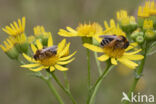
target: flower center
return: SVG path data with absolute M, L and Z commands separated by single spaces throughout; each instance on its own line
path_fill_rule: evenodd
M 58 59 L 58 56 L 56 55 L 48 57 L 47 57 L 39 60 L 40 64 L 45 65 L 43 66 L 48 66 L 55 65 Z
M 104 53 L 108 55 L 109 57 L 118 58 L 122 56 L 123 56 L 123 55 L 125 51 L 124 49 L 120 48 L 116 48 L 116 49 L 113 47 L 104 47 Z

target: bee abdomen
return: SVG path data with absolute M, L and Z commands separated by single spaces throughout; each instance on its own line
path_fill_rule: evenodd
M 110 43 L 110 40 L 108 39 L 103 39 L 101 42 L 101 46 L 104 46 Z

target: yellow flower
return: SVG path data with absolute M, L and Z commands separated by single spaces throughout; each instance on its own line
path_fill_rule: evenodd
M 51 35 L 50 32 L 46 32 L 44 27 L 42 26 L 37 26 L 35 27 L 34 28 L 34 35 L 36 36 L 40 36 L 49 37 Z
M 115 22 L 112 18 L 110 21 L 110 27 L 107 22 L 108 21 L 104 21 L 104 25 L 106 30 L 102 33 L 108 35 L 114 34 L 118 35 L 127 36 L 125 34 L 120 27 L 119 24 L 115 24 Z
M 22 20 L 18 19 L 18 23 L 14 21 L 14 22 L 10 24 L 10 28 L 9 26 L 7 26 L 4 28 L 2 28 L 3 31 L 10 35 L 15 37 L 24 33 L 25 29 L 25 20 L 26 22 L 25 17 L 23 17 Z
M 135 55 L 141 51 L 141 49 L 140 49 L 136 51 L 127 53 L 127 51 L 129 51 L 133 49 L 138 45 L 135 43 L 130 44 L 128 48 L 126 49 L 114 49 L 114 47 L 104 46 L 106 47 L 100 47 L 86 43 L 84 44 L 83 45 L 83 46 L 93 51 L 102 53 L 105 54 L 97 58 L 101 61 L 105 61 L 109 59 L 110 59 L 112 64 L 117 65 L 117 61 L 121 62 L 122 63 L 132 69 L 134 69 L 139 65 L 137 64 L 130 60 L 140 60 L 144 58 L 142 55 Z M 111 20 L 110 23 L 110 27 L 106 21 L 104 23 L 106 30 L 105 29 L 104 34 L 111 35 L 121 35 L 126 37 L 125 33 L 122 31 L 118 25 L 116 27 L 114 20 Z M 96 38 L 99 43 L 101 43 L 102 39 L 98 37 L 99 38 Z
M 151 16 L 156 15 L 156 8 L 154 0 L 150 1 L 152 0 L 147 0 L 149 1 L 146 1 L 144 6 L 139 6 L 138 11 L 138 16 L 141 17 L 145 18 Z
M 60 29 L 58 33 L 59 35 L 67 37 L 79 36 L 82 37 L 93 37 L 97 35 L 101 35 L 103 31 L 102 27 L 97 23 L 94 23 L 90 24 L 81 24 L 75 29 L 70 28 L 72 27 L 66 27 L 67 31 L 63 29 Z
M 21 44 L 19 45 L 27 43 L 27 38 L 24 32 L 25 30 L 25 21 L 26 23 L 25 17 L 22 17 L 21 21 L 19 18 L 18 21 L 19 22 L 15 22 L 14 20 L 14 22 L 10 24 L 10 28 L 9 26 L 7 26 L 4 28 L 1 29 L 8 34 L 9 34 L 12 39 L 10 39 L 14 41 L 12 42 L 17 45 L 18 43 L 18 45 Z
M 39 71 L 50 68 L 50 71 L 55 71 L 53 70 L 57 69 L 61 71 L 65 71 L 69 69 L 61 65 L 65 65 L 72 62 L 75 58 L 69 59 L 77 52 L 75 52 L 70 55 L 69 56 L 69 51 L 70 43 L 66 44 L 66 40 L 65 39 L 63 40 L 58 44 L 56 54 L 52 55 L 53 56 L 46 57 L 36 60 L 33 58 L 25 54 L 22 55 L 26 58 L 24 59 L 26 59 L 32 63 L 32 64 L 21 65 L 21 67 L 29 68 L 30 70 L 35 71 Z M 36 46 L 33 44 L 31 44 L 31 47 L 34 54 L 37 54 L 35 53 L 39 50 L 42 50 L 43 48 L 43 46 L 39 40 L 36 40 Z M 47 48 L 53 46 L 53 41 L 51 35 L 50 35 L 48 39 L 48 43 Z
M 4 45 L 0 45 L 1 49 L 11 58 L 13 59 L 17 59 L 17 58 L 19 54 L 18 52 L 14 46 L 14 44 L 12 40 L 10 39 L 12 38 L 7 38 L 6 41 L 2 42 L 4 43 Z
M 135 19 L 135 17 L 133 16 L 129 16 L 127 15 L 127 11 L 123 10 L 119 11 L 117 13 L 117 19 L 121 24 L 122 25 L 136 24 Z
M 150 20 L 145 19 L 144 21 L 143 28 L 144 29 L 146 30 L 153 29 L 153 22 L 154 21 Z
M 37 39 L 41 39 L 42 41 L 42 43 L 45 47 L 47 45 L 48 39 L 48 38 L 51 34 L 51 32 L 46 32 L 44 27 L 42 26 L 37 26 L 35 27 L 34 28 L 34 34 L 36 38 Z
M 27 41 L 28 39 L 28 43 L 32 44 L 30 43 L 34 42 L 35 38 L 32 34 L 30 37 L 29 35 Z
M 2 43 L 4 43 L 4 47 L 3 45 L 0 45 L 0 46 L 4 52 L 6 52 L 13 48 L 14 46 L 14 45 L 9 38 L 7 39 L 5 39 L 7 40 Z
M 132 43 L 127 49 L 115 49 L 112 47 L 100 47 L 86 43 L 84 44 L 83 45 L 83 46 L 93 51 L 102 53 L 105 54 L 99 57 L 98 56 L 98 60 L 103 61 L 108 61 L 106 60 L 110 59 L 112 64 L 115 65 L 119 64 L 117 63 L 118 61 L 130 68 L 133 69 L 134 69 L 139 65 L 134 62 L 130 60 L 140 60 L 144 58 L 142 55 L 137 55 L 137 52 L 138 54 L 141 50 L 140 48 L 139 50 L 132 52 L 126 52 L 133 49 L 136 45 L 136 43 Z

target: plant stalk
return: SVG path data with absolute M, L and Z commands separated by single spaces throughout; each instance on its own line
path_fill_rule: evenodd
M 147 42 L 146 45 L 143 51 L 144 59 L 142 60 L 140 65 L 136 71 L 136 75 L 134 79 L 133 83 L 128 93 L 128 96 L 131 100 L 131 93 L 134 92 L 138 82 L 142 76 L 143 71 L 145 62 L 146 60 L 148 48 Z M 128 104 L 131 102 L 127 101 L 124 101 L 123 104 Z
M 108 62 L 108 64 L 105 70 L 102 74 L 97 80 L 93 87 L 92 87 L 90 96 L 88 97 L 87 104 L 93 104 L 96 94 L 99 88 L 101 83 L 103 80 L 108 74 L 114 66 L 109 63 L 111 62 Z
M 40 76 L 41 79 L 45 81 L 50 89 L 51 93 L 55 96 L 59 103 L 60 104 L 64 104 L 64 103 L 61 97 L 58 93 L 53 85 L 50 80 L 51 79 L 47 79 L 42 76 L 41 78 Z
M 76 104 L 76 102 L 71 93 L 69 89 L 64 88 L 64 87 L 59 80 L 55 75 L 53 72 L 51 74 L 54 79 L 56 82 L 64 92 L 68 95 L 71 100 L 73 104 Z

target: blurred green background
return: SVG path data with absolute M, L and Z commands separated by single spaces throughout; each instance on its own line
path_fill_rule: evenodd
M 99 22 L 103 27 L 103 21 L 108 19 L 115 18 L 117 10 L 123 9 L 128 10 L 130 15 L 135 14 L 138 6 L 144 1 L 141 0 L 0 0 L 0 28 L 1 28 L 7 25 L 13 21 L 24 16 L 26 17 L 26 31 L 27 35 L 33 35 L 33 27 L 37 25 L 43 25 L 46 29 L 48 31 L 52 32 L 53 34 L 55 45 L 63 38 L 56 34 L 60 28 L 64 28 L 67 26 L 76 27 L 78 23 Z M 13 61 L 8 58 L 2 50 L 0 50 L 0 104 L 58 104 L 54 96 L 50 92 L 46 84 L 41 80 L 30 75 L 29 71 L 25 69 L 20 68 L 18 62 Z M 120 65 L 110 73 L 104 81 L 103 80 L 102 86 L 99 91 L 96 98 L 96 104 L 121 104 L 122 92 L 127 92 L 132 82 L 133 76 L 134 75 L 130 70 L 125 67 Z M 70 70 L 68 72 L 67 71 L 71 86 L 71 90 L 74 96 L 78 102 L 78 104 L 85 104 L 87 96 L 87 75 L 86 54 L 85 50 L 82 46 L 80 38 L 67 38 L 68 41 L 72 42 L 71 49 L 72 47 L 72 51 L 77 50 L 76 60 L 69 65 L 68 66 Z M 156 55 L 151 55 L 153 56 L 148 57 L 145 67 L 144 75 L 139 84 L 137 88 L 138 91 L 144 94 L 152 94 L 156 96 L 156 88 L 155 90 L 156 82 L 155 76 L 156 72 L 155 67 Z M 98 75 L 97 69 L 93 56 L 92 59 L 92 81 L 94 82 Z M 54 84 L 66 103 L 67 104 L 72 104 L 68 98 L 64 92 L 56 85 L 55 81 L 53 81 Z M 8 36 L 0 29 L 0 43 Z M 56 71 L 57 74 L 62 81 L 63 77 L 63 73 Z M 105 66 L 102 64 L 103 68 Z

